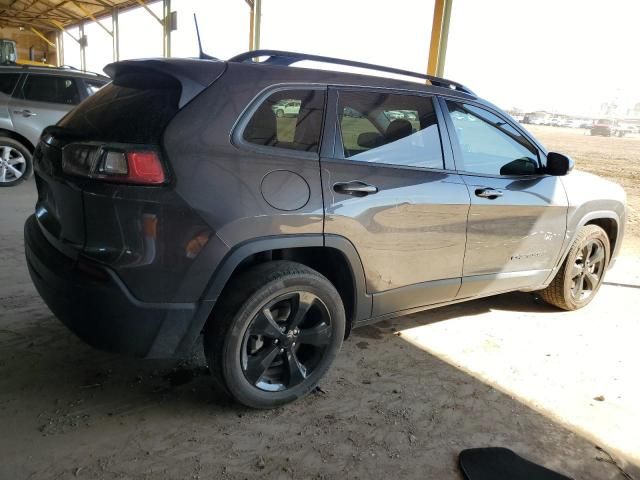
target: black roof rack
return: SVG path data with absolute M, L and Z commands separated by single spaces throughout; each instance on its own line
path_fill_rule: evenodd
M 470 89 L 459 83 L 438 77 L 400 69 L 361 62 L 316 55 L 275 50 L 254 50 L 237 55 L 229 59 L 230 62 L 254 62 L 255 58 L 268 56 L 269 58 L 259 63 L 273 65 L 288 66 L 304 60 L 348 66 L 385 72 L 427 80 L 433 85 L 453 89 L 474 96 L 475 95 Z

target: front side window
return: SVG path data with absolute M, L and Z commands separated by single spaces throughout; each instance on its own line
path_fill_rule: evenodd
M 54 103 L 73 105 L 78 104 L 80 100 L 78 89 L 74 78 L 49 75 L 40 75 L 30 74 L 27 78 L 22 89 L 23 98 L 27 100 Z
M 308 89 L 292 89 L 279 91 L 270 95 L 258 108 L 253 114 L 246 126 L 242 135 L 243 140 L 252 144 L 263 146 L 310 152 L 318 152 L 319 147 L 324 105 L 325 91 Z
M 536 148 L 516 130 L 499 117 L 488 111 L 471 105 L 452 101 L 447 101 L 448 110 L 453 124 L 460 149 L 461 158 L 456 158 L 456 163 L 458 170 L 473 173 L 492 175 L 525 175 L 538 173 L 540 169 L 538 153 Z
M 341 91 L 338 96 L 338 113 L 345 158 L 358 161 L 382 163 L 401 166 L 442 169 L 444 165 L 438 125 L 432 98 L 412 95 L 406 95 L 371 92 Z

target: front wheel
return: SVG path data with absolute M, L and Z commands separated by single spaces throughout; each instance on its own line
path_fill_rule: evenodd
M 210 369 L 215 379 L 239 402 L 252 408 L 272 408 L 294 401 L 311 391 L 328 370 L 341 347 L 345 329 L 345 315 L 341 297 L 330 282 L 318 272 L 298 263 L 286 261 L 275 261 L 259 265 L 233 279 L 215 309 L 205 331 L 204 346 Z
M 28 149 L 21 143 L 11 138 L 0 136 L 0 187 L 8 187 L 16 185 L 29 177 L 32 172 L 32 156 Z
M 581 228 L 562 266 L 548 287 L 539 292 L 544 301 L 565 310 L 575 310 L 586 306 L 594 297 L 601 285 L 610 259 L 610 244 L 609 239 L 605 231 L 597 225 L 587 225 Z

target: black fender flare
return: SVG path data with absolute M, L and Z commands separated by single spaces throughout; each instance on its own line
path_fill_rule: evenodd
M 339 235 L 307 234 L 300 235 L 288 235 L 263 237 L 240 243 L 229 251 L 217 267 L 201 298 L 199 305 L 188 329 L 181 341 L 176 351 L 176 356 L 187 355 L 191 350 L 193 345 L 203 329 L 221 293 L 238 266 L 246 259 L 255 254 L 266 251 L 278 249 L 314 247 L 324 247 L 338 250 L 343 254 L 351 271 L 354 284 L 354 310 L 352 324 L 367 319 L 371 316 L 372 296 L 367 294 L 364 270 L 361 259 L 352 243 L 347 239 Z

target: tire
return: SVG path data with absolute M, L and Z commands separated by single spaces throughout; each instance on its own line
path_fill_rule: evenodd
M 284 111 L 280 109 L 279 108 L 276 112 L 276 116 L 279 118 L 285 117 L 284 116 Z
M 204 339 L 205 353 L 215 382 L 226 390 L 237 401 L 251 408 L 273 408 L 293 401 L 307 394 L 313 389 L 328 370 L 341 347 L 345 329 L 345 314 L 341 297 L 331 283 L 319 273 L 301 264 L 288 261 L 274 261 L 258 265 L 232 279 L 217 304 L 205 330 Z M 308 305 L 307 316 L 297 316 L 305 310 L 301 305 Z
M 9 187 L 17 185 L 31 176 L 33 168 L 31 153 L 23 144 L 12 138 L 8 137 L 0 136 L 0 187 Z
M 586 225 L 580 229 L 572 246 L 563 264 L 550 284 L 539 293 L 544 301 L 565 310 L 576 310 L 585 306 L 592 300 L 600 287 L 610 259 L 610 243 L 606 232 L 597 225 Z M 584 257 L 589 258 L 589 263 L 585 266 Z

